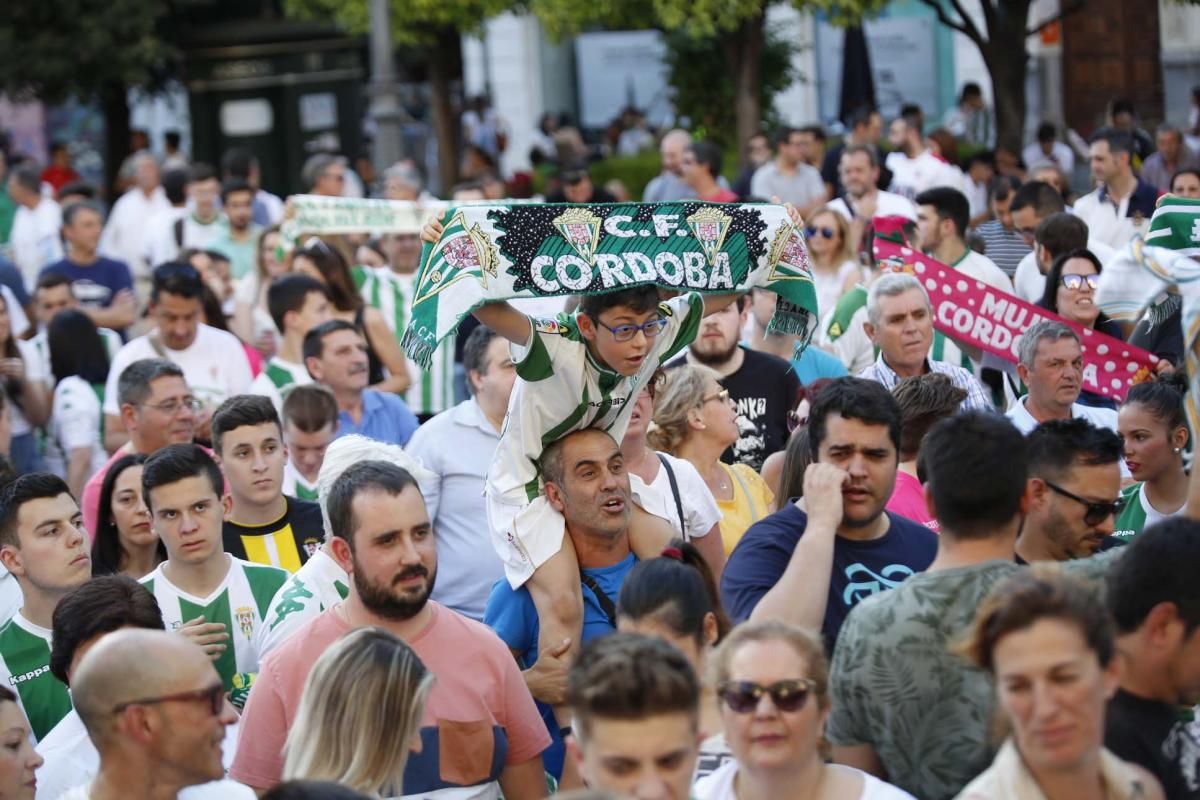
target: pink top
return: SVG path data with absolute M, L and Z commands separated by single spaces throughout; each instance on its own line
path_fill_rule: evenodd
M 894 492 L 886 505 L 886 510 L 920 523 L 936 533 L 940 532 L 939 522 L 930 515 L 925 502 L 923 487 L 917 478 L 901 470 L 897 470 Z
M 511 652 L 489 628 L 429 600 L 433 615 L 428 627 L 406 642 L 435 677 L 421 727 L 421 751 L 410 753 L 403 780 L 404 795 L 435 798 L 443 791 L 455 797 L 463 796 L 461 787 L 484 788 L 495 783 L 506 765 L 522 763 L 540 755 L 551 740 Z M 240 722 L 239 744 L 230 773 L 236 780 L 256 788 L 269 788 L 281 780 L 284 743 L 297 712 L 302 692 L 314 662 L 336 640 L 351 629 L 338 605 L 326 611 L 267 655 L 262 662 Z

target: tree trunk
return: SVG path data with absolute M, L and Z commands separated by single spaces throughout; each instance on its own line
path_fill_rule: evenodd
M 745 145 L 760 128 L 762 123 L 762 100 L 761 67 L 765 35 L 765 14 L 760 12 L 747 20 L 734 32 L 726 37 L 726 53 L 729 67 L 734 77 L 736 126 L 736 147 L 739 154 L 739 167 L 745 167 L 747 155 Z
M 980 46 L 981 54 L 992 78 L 995 103 L 997 145 L 1019 155 L 1023 146 L 1026 112 L 1026 81 L 1030 56 L 1027 49 L 1027 29 L 1030 3 L 1026 0 L 1018 0 L 1014 2 L 997 2 L 994 20 L 988 31 L 989 40 Z M 990 3 L 994 0 L 982 0 Z
M 460 120 L 456 111 L 451 89 L 455 67 L 461 60 L 461 40 L 457 31 L 451 27 L 438 31 L 437 42 L 429 53 L 428 72 L 431 89 L 433 121 L 438 145 L 438 160 L 441 195 L 448 197 L 451 189 L 458 181 L 459 169 Z
M 100 100 L 105 121 L 105 185 L 99 188 L 106 193 L 110 204 L 115 201 L 119 193 L 116 186 L 117 175 L 121 165 L 129 152 L 130 124 L 129 118 L 130 114 L 125 86 L 118 84 L 110 84 L 102 91 Z

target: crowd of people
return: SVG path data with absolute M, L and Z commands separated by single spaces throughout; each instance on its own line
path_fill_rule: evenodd
M 1190 581 L 1200 527 L 1188 514 L 1192 441 L 1185 415 L 1184 345 L 1179 298 L 1163 297 L 1133 326 L 1108 319 L 1094 301 L 1100 274 L 1147 225 L 1162 193 L 1200 198 L 1200 169 L 1188 133 L 1166 125 L 1150 138 L 1123 102 L 1083 145 L 1046 124 L 1021 154 L 997 150 L 979 87 L 969 87 L 934 131 L 914 105 L 887 122 L 872 108 L 855 113 L 836 144 L 814 125 L 747 141 L 747 167 L 729 181 L 720 148 L 676 128 L 656 137 L 636 113 L 611 137 L 614 153 L 660 145 L 663 166 L 641 201 L 781 202 L 806 235 L 819 323 L 808 348 L 769 327 L 775 294 L 675 294 L 644 285 L 606 294 L 485 303 L 421 369 L 401 348 L 423 247 L 443 233 L 436 218 L 417 230 L 281 236 L 287 203 L 261 187 L 253 153 L 230 149 L 216 167 L 136 149 L 120 172 L 129 188 L 107 209 L 57 150 L 49 168 L 7 155 L 4 197 L 16 206 L 0 288 L 0 798 L 121 798 L 618 797 L 718 800 L 818 799 L 1199 798 L 1200 593 Z M 868 244 L 876 217 L 903 217 L 912 245 L 952 270 L 1042 307 L 1010 364 L 935 326 L 935 302 L 920 279 L 876 266 Z M 302 171 L 307 194 L 429 202 L 419 171 L 404 162 L 365 182 L 337 155 L 315 154 Z M 1158 357 L 1156 372 L 1119 403 L 1085 385 L 1080 328 L 1134 343 Z M 505 136 L 482 100 L 467 119 L 470 180 L 448 192 L 451 202 L 501 201 L 515 193 L 494 167 Z M 562 158 L 542 200 L 594 204 L 618 198 L 592 183 L 586 161 Z M 543 159 L 557 159 L 569 143 L 547 122 Z

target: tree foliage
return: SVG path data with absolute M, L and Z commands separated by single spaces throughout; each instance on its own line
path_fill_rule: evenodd
M 736 91 L 732 73 L 726 63 L 726 54 L 717 37 L 698 38 L 678 32 L 667 35 L 668 81 L 673 90 L 672 100 L 677 114 L 688 119 L 694 135 L 713 142 L 726 149 L 737 149 Z M 759 103 L 763 111 L 760 126 L 768 131 L 779 124 L 778 115 L 772 106 L 775 96 L 789 87 L 797 76 L 791 59 L 798 48 L 793 42 L 768 31 L 762 49 Z
M 448 28 L 463 34 L 477 33 L 488 19 L 515 7 L 515 0 L 390 0 L 391 25 L 394 40 L 399 44 L 434 46 L 439 43 L 438 32 Z M 303 19 L 332 20 L 348 33 L 367 33 L 371 27 L 369 0 L 283 0 L 284 10 L 288 15 Z
M 112 86 L 132 87 L 152 84 L 166 74 L 177 52 L 161 31 L 172 6 L 164 0 L 9 0 L 0 16 L 0 89 L 16 96 L 33 96 L 53 104 L 72 95 L 85 98 L 102 93 Z

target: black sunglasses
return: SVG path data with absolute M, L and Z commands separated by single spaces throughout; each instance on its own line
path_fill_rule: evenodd
M 806 228 L 806 234 L 807 238 L 815 238 L 818 234 L 827 239 L 835 238 L 836 232 L 833 228 L 827 227 L 816 228 L 811 226 Z
M 780 712 L 794 712 L 802 709 L 817 683 L 811 679 L 793 679 L 780 681 L 766 686 L 747 681 L 732 681 L 724 683 L 718 687 L 718 695 L 732 711 L 739 713 L 749 713 L 755 711 L 763 695 L 770 695 L 773 704 Z
M 1098 525 L 1111 515 L 1115 516 L 1120 514 L 1126 504 L 1125 499 L 1119 497 L 1116 501 L 1109 503 L 1103 503 L 1090 501 L 1076 495 L 1048 481 L 1044 481 L 1047 486 L 1055 492 L 1084 505 L 1086 509 L 1084 517 L 1084 522 L 1089 525 Z

